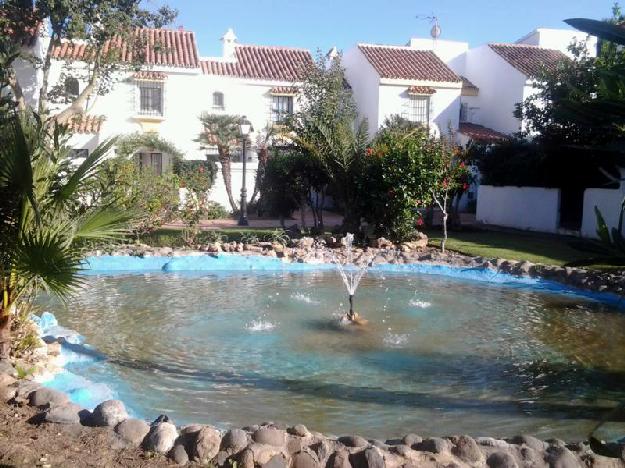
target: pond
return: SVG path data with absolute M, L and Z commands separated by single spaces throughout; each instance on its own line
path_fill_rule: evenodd
M 356 310 L 370 321 L 366 328 L 341 325 L 338 320 L 348 307 L 345 289 L 336 271 L 311 267 L 306 271 L 271 271 L 123 272 L 86 275 L 84 287 L 67 307 L 51 299 L 42 300 L 41 307 L 54 313 L 61 325 L 79 333 L 90 346 L 70 345 L 63 352 L 69 360 L 66 370 L 47 385 L 72 392 L 72 399 L 89 407 L 93 399 L 113 396 L 123 400 L 135 416 L 151 419 L 166 413 L 176 424 L 197 423 L 239 427 L 269 420 L 291 424 L 303 423 L 313 430 L 336 435 L 354 433 L 382 439 L 414 432 L 424 436 L 458 434 L 508 436 L 528 432 L 543 438 L 580 439 L 625 396 L 625 315 L 614 305 L 583 295 L 531 282 L 483 281 L 407 271 L 378 269 L 364 277 L 356 296 Z M 625 425 L 614 421 L 605 426 L 607 439 L 624 435 Z

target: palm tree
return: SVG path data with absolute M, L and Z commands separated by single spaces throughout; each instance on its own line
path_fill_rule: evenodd
M 238 211 L 238 206 L 232 194 L 231 163 L 231 149 L 237 145 L 238 139 L 240 133 L 239 128 L 241 117 L 236 115 L 226 115 L 203 113 L 200 117 L 204 130 L 199 136 L 198 140 L 202 148 L 211 147 L 217 147 L 219 160 L 221 164 L 221 169 L 227 193 L 231 207 L 234 212 Z
M 80 274 L 82 261 L 90 243 L 118 238 L 125 233 L 125 227 L 131 216 L 118 210 L 111 203 L 88 208 L 81 201 L 81 191 L 96 175 L 99 165 L 115 142 L 113 138 L 98 147 L 78 165 L 72 159 L 69 148 L 64 144 L 64 127 L 57 126 L 51 131 L 34 112 L 26 111 L 22 113 L 11 113 L 0 118 L 0 197 L 3 202 L 0 206 L 0 287 L 0 359 L 8 359 L 11 349 L 11 322 L 27 297 L 42 289 L 47 290 L 64 299 L 81 283 Z

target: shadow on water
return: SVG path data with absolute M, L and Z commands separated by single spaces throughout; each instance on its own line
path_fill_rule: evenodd
M 551 384 L 558 387 L 553 389 L 553 396 L 548 389 L 539 399 L 498 400 L 455 397 L 424 392 L 397 391 L 371 386 L 357 386 L 341 383 L 330 383 L 312 379 L 291 379 L 277 376 L 273 377 L 254 372 L 234 372 L 218 370 L 189 370 L 145 360 L 137 360 L 121 357 L 108 359 L 109 363 L 128 369 L 162 373 L 179 380 L 189 380 L 217 385 L 232 385 L 269 391 L 278 391 L 324 398 L 388 406 L 396 406 L 454 411 L 473 411 L 504 415 L 548 416 L 555 419 L 568 420 L 582 419 L 587 420 L 598 420 L 603 419 L 613 422 L 625 422 L 625 413 L 614 411 L 614 406 L 601 406 L 588 403 L 565 404 L 557 401 L 545 401 L 544 398 L 560 396 L 559 401 L 571 401 L 570 396 L 560 395 L 562 389 L 562 382 L 567 380 L 569 375 L 574 375 L 576 380 L 581 379 L 595 388 L 600 385 L 602 390 L 611 390 L 622 389 L 625 382 L 625 374 L 604 372 L 596 369 L 582 370 L 565 364 L 558 366 L 543 364 L 527 368 L 538 375 L 548 374 L 547 390 Z M 441 374 L 452 371 L 456 367 L 442 369 L 446 362 L 441 355 L 428 364 L 433 367 L 438 367 Z M 472 362 L 471 367 L 492 365 L 512 368 L 512 364 L 492 363 L 484 359 L 482 363 Z M 464 364 L 470 363 L 471 359 L 463 356 Z M 80 353 L 86 350 L 78 346 L 75 352 Z M 425 361 L 433 358 L 424 356 Z M 436 378 L 436 373 L 428 378 Z M 579 394 L 578 399 L 584 398 Z

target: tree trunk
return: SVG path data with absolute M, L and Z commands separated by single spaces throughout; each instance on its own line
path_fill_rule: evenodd
M 5 360 L 9 359 L 11 350 L 11 328 L 13 315 L 15 306 L 13 305 L 6 309 L 3 309 L 0 318 L 0 360 Z
M 88 98 L 93 94 L 94 94 L 99 77 L 99 73 L 98 69 L 95 69 L 89 83 L 83 90 L 75 101 L 68 107 L 54 117 L 54 119 L 57 123 L 64 124 L 68 122 L 74 116 L 85 112 L 84 106 Z
M 442 215 L 443 234 L 443 238 L 441 244 L 441 249 L 442 253 L 445 253 L 445 247 L 448 235 L 447 230 L 447 223 L 448 215 L 446 210 L 443 210 Z
M 253 193 L 250 202 L 251 205 L 254 201 L 259 194 L 263 176 L 268 157 L 268 152 L 267 148 L 258 148 L 258 165 Z
M 49 75 L 50 70 L 51 66 L 51 57 L 53 50 L 55 46 L 55 36 L 56 35 L 52 34 L 49 42 L 45 57 L 42 71 L 43 73 L 42 80 L 42 84 L 39 93 L 39 102 L 38 111 L 40 115 L 43 115 L 47 108 L 48 97 Z
M 17 105 L 18 110 L 23 111 L 26 109 L 26 104 L 21 85 L 20 85 L 14 70 L 11 66 L 8 77 L 8 83 L 10 87 Z
M 231 158 L 229 152 L 223 149 L 219 149 L 219 154 L 221 166 L 222 175 L 224 179 L 224 182 L 230 205 L 234 213 L 239 210 L 238 206 L 233 196 L 232 191 L 231 164 Z

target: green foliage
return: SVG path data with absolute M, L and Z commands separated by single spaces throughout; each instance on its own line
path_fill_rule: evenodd
M 585 251 L 589 254 L 588 258 L 570 263 L 571 266 L 594 265 L 601 264 L 599 265 L 625 266 L 625 238 L 623 235 L 623 224 L 625 212 L 625 198 L 621 204 L 617 226 L 610 230 L 600 210 L 596 206 L 594 207 L 596 217 L 598 242 L 588 243 L 582 245 L 576 244 L 577 248 Z
M 170 155 L 173 159 L 175 164 L 176 162 L 184 159 L 184 154 L 172 143 L 166 140 L 154 132 L 138 132 L 125 135 L 118 138 L 116 145 L 116 155 L 123 158 L 128 158 L 133 155 L 139 150 L 143 148 L 147 148 L 153 151 L 164 153 Z
M 18 365 L 16 365 L 15 368 L 17 375 L 17 379 L 19 380 L 23 380 L 30 376 L 34 374 L 35 370 L 36 370 L 34 366 L 32 367 L 26 367 Z
M 21 114 L 10 114 L 0 121 L 0 193 L 3 197 L 3 222 L 0 226 L 0 289 L 3 293 L 0 308 L 0 343 L 2 356 L 7 358 L 10 324 L 13 313 L 20 308 L 25 297 L 42 287 L 63 298 L 70 294 L 75 286 L 80 284 L 79 274 L 83 257 L 90 242 L 122 238 L 131 215 L 112 202 L 85 204 L 82 191 L 97 177 L 105 156 L 116 141 L 112 139 L 102 144 L 78 165 L 73 164 L 69 149 L 65 144 L 67 137 L 56 127 L 53 134 L 37 115 L 29 112 Z
M 435 202 L 437 197 L 443 205 L 449 196 L 466 188 L 468 181 L 468 171 L 464 163 L 459 162 L 459 156 L 446 141 L 431 137 L 427 128 L 409 123 L 403 119 L 396 117 L 387 121 L 366 153 L 365 166 L 359 190 L 365 215 L 368 222 L 374 225 L 377 233 L 399 241 L 410 239 L 417 227 L 423 224 L 420 210 Z
M 131 228 L 136 235 L 148 232 L 173 219 L 177 212 L 179 204 L 178 183 L 178 177 L 172 173 L 166 173 L 160 176 L 145 167 L 142 171 L 133 160 L 119 156 L 105 161 L 84 194 L 91 204 L 114 203 L 127 212 L 135 214 Z
M 243 242 L 253 237 L 259 241 L 264 242 L 276 242 L 286 245 L 290 238 L 283 229 L 225 229 L 223 230 L 207 230 L 199 232 L 195 240 L 196 245 L 203 245 L 216 242 Z M 148 245 L 155 247 L 184 247 L 188 245 L 185 238 L 184 230 L 176 229 L 160 229 L 144 235 L 140 237 L 140 241 Z
M 341 64 L 340 57 L 336 57 L 327 67 L 325 57 L 321 56 L 308 70 L 301 89 L 300 109 L 287 123 L 288 136 L 308 155 L 316 159 L 322 166 L 332 186 L 332 190 L 338 203 L 343 206 L 345 227 L 352 230 L 357 228 L 360 217 L 357 186 L 367 140 L 366 122 L 355 125 L 357 113 L 351 90 L 346 84 L 344 70 Z
M 296 149 L 277 152 L 267 160 L 261 188 L 261 203 L 264 209 L 283 219 L 289 217 L 297 209 L 304 209 L 309 200 L 310 193 L 314 190 L 322 190 L 327 181 L 324 169 L 320 164 L 318 160 Z

